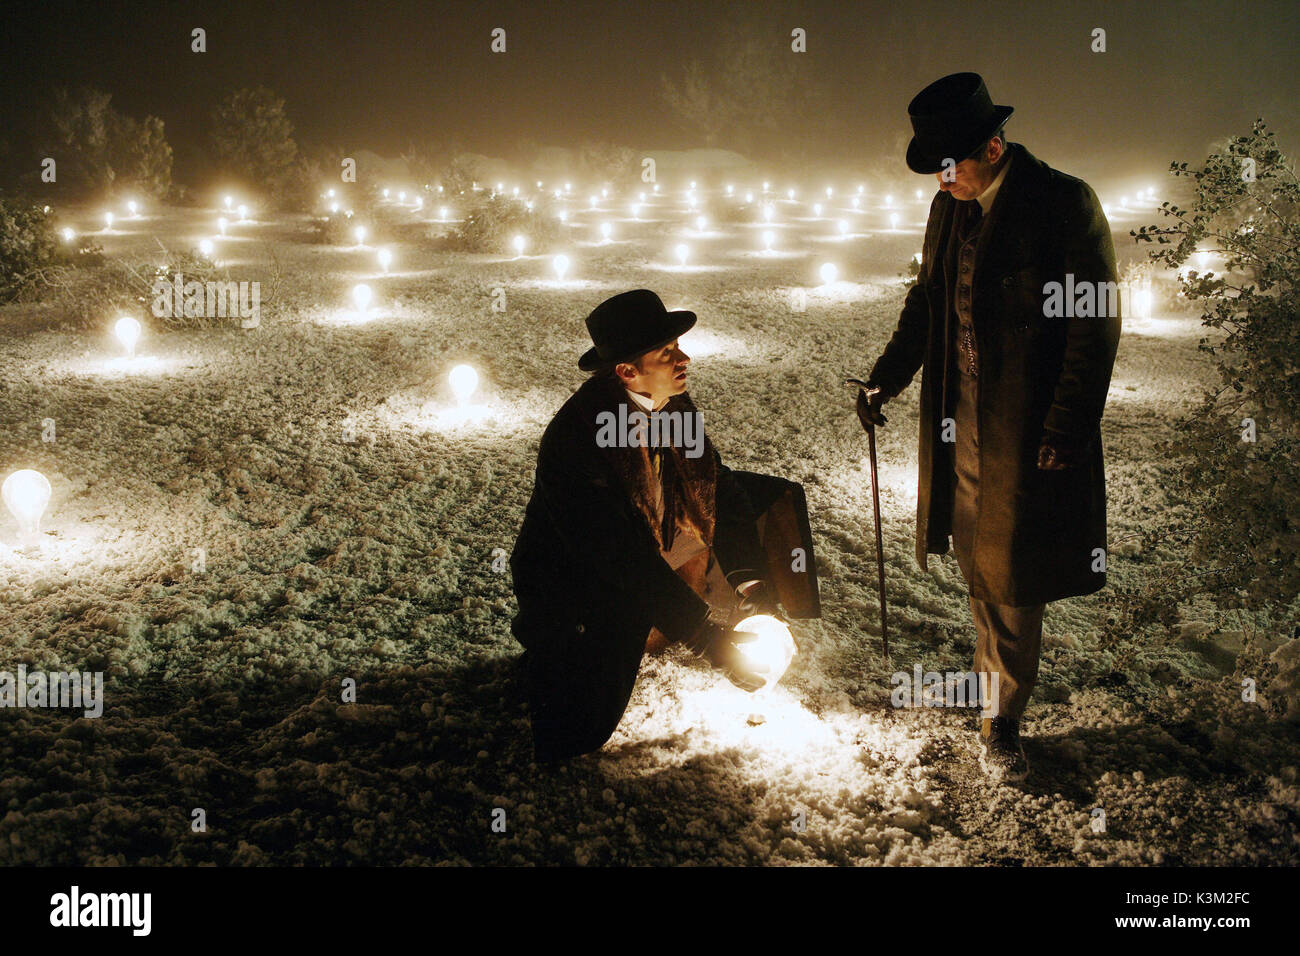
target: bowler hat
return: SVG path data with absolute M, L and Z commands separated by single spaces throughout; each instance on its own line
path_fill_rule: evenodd
M 914 135 L 907 148 L 906 161 L 909 168 L 916 173 L 930 174 L 943 172 L 945 158 L 960 162 L 969 157 L 985 142 L 990 139 L 1013 113 L 1012 107 L 993 104 L 982 77 L 972 71 L 947 75 L 929 85 L 914 97 L 908 108 Z
M 638 289 L 613 296 L 596 307 L 586 319 L 586 326 L 595 345 L 579 358 L 579 368 L 587 372 L 621 362 L 631 361 L 644 354 L 662 347 L 675 340 L 696 324 L 696 313 L 684 310 L 668 311 L 656 293 L 650 290 Z

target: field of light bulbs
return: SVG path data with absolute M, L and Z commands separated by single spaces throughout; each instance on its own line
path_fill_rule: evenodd
M 1115 590 L 1160 556 L 1132 543 L 1169 510 L 1156 445 L 1212 378 L 1197 314 L 1177 300 L 1171 275 L 1155 274 L 1125 326 L 1102 430 L 1108 459 L 1112 587 L 1048 608 L 1041 680 L 1024 727 L 1035 775 L 1024 788 L 989 786 L 977 769 L 973 716 L 948 709 L 895 710 L 888 702 L 893 672 L 968 670 L 975 640 L 963 581 L 951 556 L 921 572 L 914 560 L 917 389 L 894 401 L 880 439 L 881 490 L 894 659 L 881 658 L 866 444 L 842 378 L 865 375 L 895 325 L 931 196 L 876 185 L 839 191 L 681 182 L 647 194 L 542 196 L 565 212 L 560 253 L 533 254 L 526 241 L 492 256 L 451 253 L 437 238 L 458 223 L 456 203 L 416 189 L 379 200 L 399 239 L 312 243 L 312 219 L 226 206 L 119 208 L 110 226 L 97 206 L 55 211 L 72 242 L 96 242 L 111 260 L 162 264 L 169 252 L 198 250 L 233 281 L 260 283 L 260 314 L 199 327 L 144 319 L 133 344 L 115 337 L 115 316 L 78 324 L 49 304 L 0 308 L 0 469 L 39 471 L 51 488 L 38 533 L 26 535 L 7 512 L 0 521 L 0 613 L 9 668 L 105 672 L 103 717 L 37 709 L 0 721 L 0 863 L 1025 863 L 1300 863 L 1292 825 L 1300 803 L 1296 743 L 1260 731 L 1261 711 L 1240 707 L 1229 635 L 1206 640 L 1193 614 L 1179 643 L 1135 648 L 1122 677 L 1097 634 Z M 794 627 L 800 651 L 779 687 L 750 698 L 683 653 L 645 660 L 629 712 L 605 749 L 550 772 L 534 765 L 510 624 L 515 605 L 504 561 L 523 518 L 541 429 L 582 378 L 575 361 L 589 343 L 581 319 L 605 296 L 643 286 L 701 318 L 682 345 L 692 359 L 692 394 L 726 463 L 803 482 L 815 532 L 825 618 Z M 1157 219 L 1154 197 L 1106 199 L 1122 271 L 1144 259 L 1127 231 Z M 496 807 L 509 812 L 508 832 L 491 829 Z M 343 682 L 355 680 L 356 704 L 341 704 Z M 206 812 L 207 832 L 190 827 L 196 807 Z

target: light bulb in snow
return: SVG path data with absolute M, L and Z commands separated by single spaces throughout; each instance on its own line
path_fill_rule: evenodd
M 1154 187 L 1148 187 L 1146 191 L 1149 198 L 1153 198 L 1155 194 L 1155 190 Z
M 726 187 L 726 194 L 729 196 L 734 193 L 734 186 L 729 183 Z
M 62 235 L 65 242 L 72 242 L 75 237 L 75 232 L 69 227 L 65 227 L 62 231 Z
M 678 244 L 675 249 L 675 252 L 680 264 L 684 267 L 689 256 L 690 250 L 688 246 L 684 244 Z
M 512 240 L 512 244 L 517 255 L 522 255 L 524 249 L 526 245 L 526 238 L 521 234 L 516 234 Z
M 417 197 L 415 201 L 414 206 L 416 210 L 422 210 L 423 206 L 423 197 Z
M 237 209 L 240 222 L 247 220 L 248 207 L 242 203 Z
M 202 256 L 211 260 L 214 252 L 214 245 L 210 239 L 205 239 L 200 241 L 199 246 L 199 250 Z
M 603 188 L 601 192 L 602 199 L 608 196 L 608 190 L 607 188 Z
M 462 406 L 466 405 L 468 401 L 478 387 L 479 377 L 475 369 L 471 366 L 462 364 L 453 368 L 449 375 L 449 384 L 458 404 Z
M 707 226 L 707 220 L 705 216 L 702 215 L 696 218 L 696 228 L 697 232 L 704 232 Z
M 1120 202 L 1121 208 L 1127 208 L 1128 203 L 1128 199 L 1127 195 L 1121 197 L 1121 201 Z
M 40 521 L 48 505 L 51 494 L 50 482 L 41 473 L 30 469 L 22 469 L 9 475 L 0 488 L 0 494 L 6 506 L 17 522 L 22 535 L 28 536 L 38 534 Z
M 639 215 L 640 203 L 634 203 L 631 207 L 631 214 L 634 219 L 638 219 Z
M 224 197 L 224 204 L 227 209 L 232 208 L 233 198 L 228 195 Z
M 657 182 L 652 186 L 654 194 L 658 194 L 660 190 L 660 186 Z
M 571 191 L 572 187 L 570 182 L 565 182 L 564 189 L 566 193 Z
M 860 184 L 857 190 L 860 195 L 864 193 L 865 191 L 865 186 Z
M 745 203 L 752 203 L 753 199 L 753 195 L 752 191 L 747 191 L 745 195 Z
M 112 212 L 107 212 L 104 217 L 106 225 L 105 228 L 107 230 L 111 230 L 113 225 L 114 217 Z
M 554 257 L 552 263 L 552 267 L 557 279 L 562 281 L 569 268 L 570 260 L 566 255 L 561 254 Z
M 837 226 L 839 233 L 843 236 L 847 235 L 848 231 L 848 223 L 844 220 L 838 220 Z
M 118 319 L 114 326 L 114 335 L 129 357 L 134 357 L 136 347 L 141 334 L 141 326 L 138 320 L 129 316 L 123 316 Z
M 895 230 L 898 228 L 899 218 L 899 213 L 891 213 L 889 218 L 890 224 L 890 228 Z
M 770 187 L 770 183 L 767 181 L 763 181 L 762 188 L 764 192 L 769 191 Z
M 373 295 L 372 291 L 368 285 L 364 284 L 358 284 L 352 288 L 351 297 L 359 312 L 365 314 L 371 302 Z
M 693 190 L 696 188 L 696 181 L 692 180 L 690 183 L 690 189 Z
M 128 202 L 127 206 L 129 211 L 133 217 L 138 216 L 138 204 L 133 200 Z
M 924 196 L 923 192 L 920 188 L 915 191 L 915 198 L 918 200 L 923 200 Z
M 854 209 L 860 209 L 860 201 L 859 197 L 855 196 L 851 199 L 851 204 Z
M 367 230 L 365 226 L 357 225 L 353 230 L 354 237 L 357 245 L 363 245 L 367 235 Z
M 768 222 L 772 220 L 774 212 L 772 205 L 770 203 L 764 207 L 763 214 L 764 220 Z
M 406 196 L 406 192 L 402 191 L 397 195 L 400 202 L 405 202 Z
M 819 274 L 823 284 L 830 284 L 836 282 L 838 275 L 838 269 L 836 265 L 832 263 L 825 263 L 820 267 Z
M 219 217 L 218 222 L 219 230 L 220 234 L 225 235 L 228 222 L 224 217 Z
M 558 213 L 558 217 L 561 222 L 567 222 L 567 210 L 562 210 Z
M 448 218 L 448 208 L 444 206 L 439 208 L 439 219 L 445 222 Z
M 788 189 L 787 194 L 788 199 L 793 200 L 795 196 L 795 189 Z
M 646 202 L 646 195 L 644 191 L 640 191 L 638 195 L 638 201 L 642 203 Z
M 765 680 L 760 690 L 769 689 L 778 683 L 788 668 L 798 650 L 788 626 L 777 618 L 770 615 L 755 615 L 744 619 L 735 626 L 734 631 L 756 635 L 755 639 L 735 644 L 750 663 L 766 668 L 758 674 Z
M 517 187 L 513 187 L 512 192 L 513 197 L 518 197 L 519 193 L 519 187 L 515 186 Z
M 377 251 L 377 259 L 382 271 L 386 274 L 392 261 L 392 254 L 390 250 L 386 248 L 382 248 Z
M 336 194 L 336 190 L 332 188 L 327 191 L 327 196 L 330 198 L 334 198 Z
M 384 198 L 388 198 L 389 196 L 389 189 L 385 188 L 384 190 L 383 188 L 382 194 Z
M 822 204 L 818 203 L 814 205 L 814 215 L 820 217 L 822 213 Z
M 775 238 L 774 232 L 770 230 L 765 230 L 762 234 L 762 239 L 764 243 L 766 251 L 770 252 Z
M 612 233 L 612 225 L 608 221 L 601 224 L 600 230 L 603 240 L 607 242 L 610 240 Z

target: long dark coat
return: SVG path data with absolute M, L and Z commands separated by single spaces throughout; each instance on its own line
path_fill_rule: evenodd
M 1054 282 L 1117 282 L 1111 231 L 1095 192 L 1084 182 L 1049 167 L 1018 144 L 1009 144 L 1013 161 L 977 238 L 971 310 L 979 358 L 979 490 L 970 593 L 978 599 L 1020 607 L 1098 591 L 1106 582 L 1093 551 L 1106 545 L 1105 477 L 1099 427 L 1120 334 L 1119 307 L 1102 317 L 1048 318 L 1044 311 L 1044 284 Z M 896 331 L 870 374 L 890 399 L 903 390 L 921 368 L 916 558 L 923 569 L 929 553 L 946 554 L 952 529 L 954 443 L 942 441 L 945 390 L 956 387 L 951 344 L 958 327 L 944 260 L 959 202 L 942 190 L 935 196 L 929 212 L 919 279 L 907 295 Z M 1047 429 L 1090 444 L 1083 466 L 1062 471 L 1041 470 L 1036 467 L 1039 442 Z
M 628 703 L 652 625 L 672 642 L 690 638 L 707 616 L 708 604 L 663 560 L 654 531 L 633 500 L 614 459 L 615 451 L 597 446 L 597 414 L 631 401 L 619 383 L 593 376 L 574 393 L 549 424 L 540 443 L 534 488 L 510 562 L 519 609 L 511 630 L 523 647 L 536 752 L 541 759 L 563 758 L 597 749 L 613 734 Z M 726 574 L 746 567 L 769 577 L 790 617 L 814 617 L 820 614 L 814 556 L 802 486 L 784 479 L 729 470 L 709 445 L 717 469 L 711 553 Z M 791 548 L 805 548 L 806 570 L 792 572 Z

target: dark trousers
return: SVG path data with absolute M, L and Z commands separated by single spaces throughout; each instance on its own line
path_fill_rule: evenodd
M 993 603 L 969 597 L 977 637 L 974 664 L 976 672 L 998 675 L 998 715 L 1018 719 L 1023 715 L 1037 678 L 1045 604 L 1018 607 Z M 976 409 L 977 379 L 965 374 L 957 361 L 959 380 L 953 412 L 956 434 L 953 527 L 953 548 L 960 568 L 969 586 L 972 576 L 979 489 L 979 435 Z

